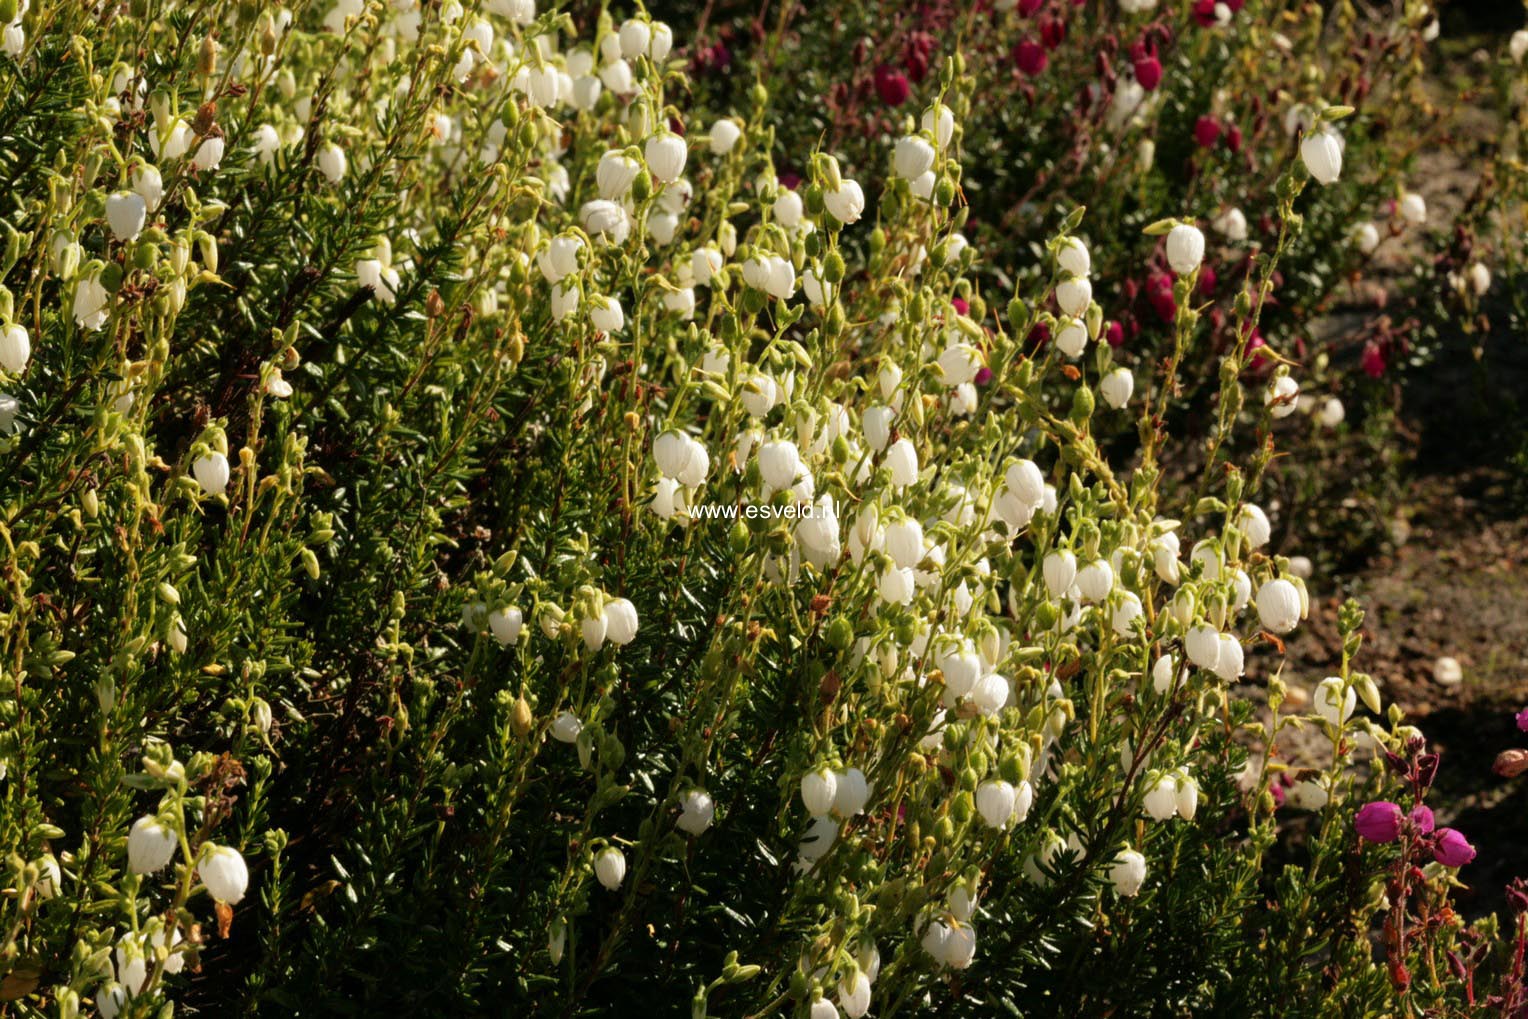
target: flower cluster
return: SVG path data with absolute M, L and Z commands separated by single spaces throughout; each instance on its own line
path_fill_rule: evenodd
M 101 16 L 75 3 L 27 13 L 7 84 L 43 100 L 14 111 L 20 136 L 0 316 L 4 584 L 0 831 L 14 871 L 1 966 L 42 958 L 48 981 L 12 983 L 36 1010 L 137 1017 L 171 1008 L 524 1010 L 619 1014 L 677 987 L 693 1011 L 947 1014 L 977 978 L 1006 1007 L 1035 988 L 1086 1011 L 1239 1009 L 1253 971 L 1257 1001 L 1363 998 L 1393 1008 L 1361 937 L 1308 966 L 1317 919 L 1366 913 L 1325 878 L 1352 831 L 1385 835 L 1381 782 L 1355 759 L 1402 761 L 1419 804 L 1420 749 L 1372 679 L 1354 670 L 1356 618 L 1309 712 L 1265 722 L 1248 687 L 1280 691 L 1281 641 L 1309 616 L 1308 569 L 1279 551 L 1257 494 L 1306 374 L 1256 338 L 1288 245 L 1271 242 L 1221 308 L 1201 301 L 1216 286 L 1205 209 L 1170 208 L 1160 220 L 1066 201 L 1022 267 L 972 219 L 969 131 L 983 109 L 977 77 L 921 41 L 922 69 L 876 71 L 874 89 L 897 110 L 863 165 L 828 143 L 777 149 L 801 111 L 762 77 L 725 105 L 691 97 L 692 78 L 728 66 L 728 49 L 650 17 L 538 10 L 529 0 L 235 4 L 226 25 L 169 1 Z M 1296 144 L 1238 202 L 1293 236 L 1303 195 L 1349 181 L 1366 150 L 1340 140 L 1354 110 L 1308 94 Z M 1276 864 L 1279 727 L 1298 723 L 1329 736 L 1333 761 L 1286 796 L 1327 812 L 1306 858 Z M 1127 356 L 1131 305 L 1117 252 L 1093 239 L 1119 233 L 1149 251 L 1162 359 Z M 1001 13 L 1036 20 L 1012 59 L 1041 82 L 1076 39 L 1056 4 L 1018 2 Z M 1171 989 L 1134 987 L 1109 957 L 1118 946 L 1162 973 L 1185 936 L 1217 946 Z M 1169 427 L 1186 377 L 1208 379 L 1212 423 L 1191 462 Z M 1413 812 L 1394 831 L 1453 867 L 1464 841 Z M 1133 54 L 1137 89 L 1162 94 L 1171 40 L 1152 31 Z M 1228 3 L 1191 15 L 1216 32 L 1249 17 Z M 1352 886 L 1383 884 L 1381 864 L 1357 855 Z M 1133 132 L 1145 111 L 1090 99 Z M 1187 461 L 1203 482 L 1190 494 L 1166 479 Z M 1249 226 L 1227 207 L 1212 228 L 1228 238 Z M 1260 875 L 1293 887 L 1270 905 Z M 1272 944 L 1290 967 L 1259 966 Z

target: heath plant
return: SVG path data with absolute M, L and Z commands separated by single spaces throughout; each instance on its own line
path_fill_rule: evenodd
M 1303 135 L 1238 202 L 1268 227 L 1209 346 L 1203 202 L 1151 219 L 1070 203 L 1020 272 L 968 237 L 964 138 L 979 85 L 957 54 L 934 70 L 940 89 L 880 146 L 885 175 L 858 177 L 825 145 L 793 150 L 794 189 L 776 155 L 796 105 L 759 81 L 727 112 L 693 105 L 682 29 L 635 10 L 537 10 L 531 2 L 0 1 L 0 165 L 4 172 L 0 374 L 0 1014 L 21 1016 L 686 1014 L 695 1015 L 1520 1015 L 1523 920 L 1466 922 L 1448 906 L 1475 850 L 1422 812 L 1439 760 L 1357 665 L 1362 611 L 1343 610 L 1344 650 L 1305 713 L 1268 714 L 1246 692 L 1255 683 L 1280 707 L 1282 639 L 1307 617 L 1311 595 L 1256 497 L 1304 378 L 1282 345 L 1252 343 L 1290 254 L 1308 242 L 1307 194 L 1372 171 L 1339 140 L 1355 111 L 1312 80 Z M 1120 359 L 1108 335 L 1123 310 L 1100 236 L 1153 250 L 1174 300 L 1157 358 Z M 1191 491 L 1162 484 L 1183 448 L 1170 428 L 1186 377 L 1212 388 Z M 1318 732 L 1324 763 L 1292 771 L 1274 750 L 1290 726 Z

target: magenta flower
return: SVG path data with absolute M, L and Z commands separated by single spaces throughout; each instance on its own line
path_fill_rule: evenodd
M 1019 70 L 1029 77 L 1033 77 L 1043 72 L 1048 64 L 1048 56 L 1043 46 L 1031 40 L 1018 43 L 1013 49 L 1012 57 Z
M 1436 860 L 1445 866 L 1457 868 L 1469 863 L 1476 857 L 1476 849 L 1467 840 L 1463 834 L 1452 828 L 1444 828 L 1437 831 L 1433 847 L 1433 853 Z
M 1396 840 L 1400 834 L 1402 811 L 1398 804 L 1387 801 L 1376 801 L 1364 805 L 1356 814 L 1354 820 L 1354 827 L 1361 838 L 1374 843 L 1388 843 Z
M 1433 832 L 1435 827 L 1434 815 L 1431 809 L 1425 805 L 1419 804 L 1410 811 L 1408 817 L 1415 830 L 1422 834 L 1429 834 Z
M 1378 379 L 1384 374 L 1386 367 L 1386 359 L 1384 353 L 1377 345 L 1367 345 L 1364 349 L 1361 356 L 1361 365 L 1364 372 L 1371 378 Z
M 911 91 L 910 83 L 905 75 L 885 65 L 880 65 L 874 72 L 873 79 L 875 90 L 882 103 L 891 107 L 899 106 L 909 98 Z
M 1135 60 L 1133 64 L 1134 72 L 1138 83 L 1148 91 L 1155 90 L 1160 83 L 1164 73 L 1159 59 L 1154 55 L 1147 55 Z
M 1523 708 L 1515 717 L 1516 724 L 1518 729 L 1523 732 L 1528 732 L 1528 707 Z
M 1221 125 L 1212 117 L 1206 115 L 1198 118 L 1194 128 L 1194 134 L 1196 141 L 1200 146 L 1208 148 L 1214 145 L 1220 137 L 1221 131 Z

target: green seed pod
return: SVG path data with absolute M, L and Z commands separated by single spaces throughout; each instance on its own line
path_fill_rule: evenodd
M 833 619 L 828 628 L 826 636 L 829 645 L 840 651 L 846 651 L 854 643 L 854 627 L 846 617 L 839 615 Z
M 827 253 L 823 262 L 823 277 L 828 283 L 836 285 L 843 281 L 846 270 L 845 262 L 841 253 L 835 248 Z
M 941 175 L 936 184 L 934 195 L 937 204 L 942 207 L 948 206 L 954 201 L 956 194 L 956 182 L 947 175 Z
M 878 227 L 871 232 L 869 245 L 872 257 L 878 256 L 884 251 L 887 242 L 885 233 L 882 228 Z
M 133 264 L 135 268 L 145 271 L 151 270 L 157 264 L 159 253 L 157 246 L 151 242 L 140 242 L 133 248 Z
M 1070 416 L 1070 420 L 1080 427 L 1086 424 L 1090 419 L 1094 411 L 1095 403 L 1095 398 L 1091 389 L 1085 385 L 1078 387 L 1074 393 Z

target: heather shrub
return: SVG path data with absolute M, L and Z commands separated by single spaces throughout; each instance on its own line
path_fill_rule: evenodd
M 683 28 L 635 12 L 537 11 L 531 3 L 34 3 L 1 8 L 5 251 L 0 296 L 0 581 L 1 1008 L 26 1016 L 457 1014 L 925 1015 L 1522 1013 L 1523 912 L 1467 924 L 1448 903 L 1475 850 L 1425 805 L 1439 758 L 1359 665 L 1362 609 L 1343 609 L 1344 650 L 1307 712 L 1262 712 L 1249 683 L 1280 704 L 1282 639 L 1307 616 L 1311 596 L 1256 501 L 1302 383 L 1301 368 L 1250 342 L 1311 217 L 1298 211 L 1323 178 L 1365 173 L 1355 145 L 1337 171 L 1334 135 L 1355 113 L 1311 94 L 1310 144 L 1285 152 L 1245 203 L 1278 227 L 1253 258 L 1217 349 L 1200 304 L 1207 241 L 1183 208 L 1155 220 L 1067 203 L 1023 265 L 1002 266 L 974 236 L 959 192 L 979 81 L 952 56 L 927 123 L 881 145 L 890 176 L 859 179 L 828 147 L 797 148 L 799 187 L 784 188 L 775 144 L 795 105 L 762 84 L 726 114 L 691 104 Z M 1124 360 L 1107 339 L 1118 275 L 1094 259 L 1104 235 L 1160 252 L 1175 304 L 1157 359 Z M 1209 389 L 1203 442 L 1175 439 L 1173 411 L 1188 378 Z M 1322 766 L 1290 768 L 1270 748 L 1292 726 L 1319 732 Z M 1165 482 L 1191 462 L 1193 485 Z
M 1471 352 L 1461 328 L 1511 263 L 1501 224 L 1482 221 L 1487 212 L 1521 215 L 1520 170 L 1512 133 L 1476 154 L 1462 126 L 1464 104 L 1479 104 L 1502 122 L 1515 123 L 1521 53 L 1504 46 L 1483 63 L 1460 58 L 1458 107 L 1440 100 L 1423 71 L 1440 60 L 1437 10 L 1429 3 L 1086 3 L 1032 0 L 990 4 L 888 2 L 852 6 L 787 5 L 760 23 L 751 4 L 706 4 L 705 32 L 690 61 L 704 96 L 723 109 L 758 79 L 790 117 L 777 121 L 776 158 L 799 173 L 801 156 L 822 139 L 864 180 L 886 173 L 885 142 L 940 97 L 955 107 L 964 161 L 955 184 L 971 215 L 965 231 L 990 258 L 975 270 L 996 287 L 1034 283 L 1048 270 L 1040 250 L 1069 210 L 1083 204 L 1091 213 L 1082 228 L 1097 272 L 1096 289 L 1118 361 L 1147 371 L 1171 351 L 1179 299 L 1160 243 L 1141 228 L 1166 216 L 1193 219 L 1210 241 L 1192 303 L 1203 312 L 1197 341 L 1210 354 L 1184 365 L 1169 413 L 1178 434 L 1198 440 L 1213 427 L 1219 382 L 1213 365 L 1242 341 L 1236 303 L 1247 290 L 1259 254 L 1281 247 L 1279 264 L 1248 342 L 1261 352 L 1248 366 L 1250 380 L 1264 379 L 1281 360 L 1301 365 L 1301 416 L 1281 426 L 1281 441 L 1301 455 L 1276 467 L 1286 513 L 1278 543 L 1318 540 L 1325 558 L 1370 550 L 1383 539 L 1398 503 L 1392 469 L 1354 471 L 1353 463 L 1401 459 L 1410 451 L 1395 420 L 1395 379 Z M 1319 107 L 1332 102 L 1355 107 L 1338 132 L 1347 169 L 1336 181 L 1304 190 L 1295 206 L 1301 228 L 1285 237 L 1267 199 Z M 1438 169 L 1421 158 L 1440 147 L 1458 150 L 1463 163 L 1483 168 L 1463 210 L 1429 208 L 1417 192 Z M 958 52 L 966 86 L 956 100 L 939 68 Z

